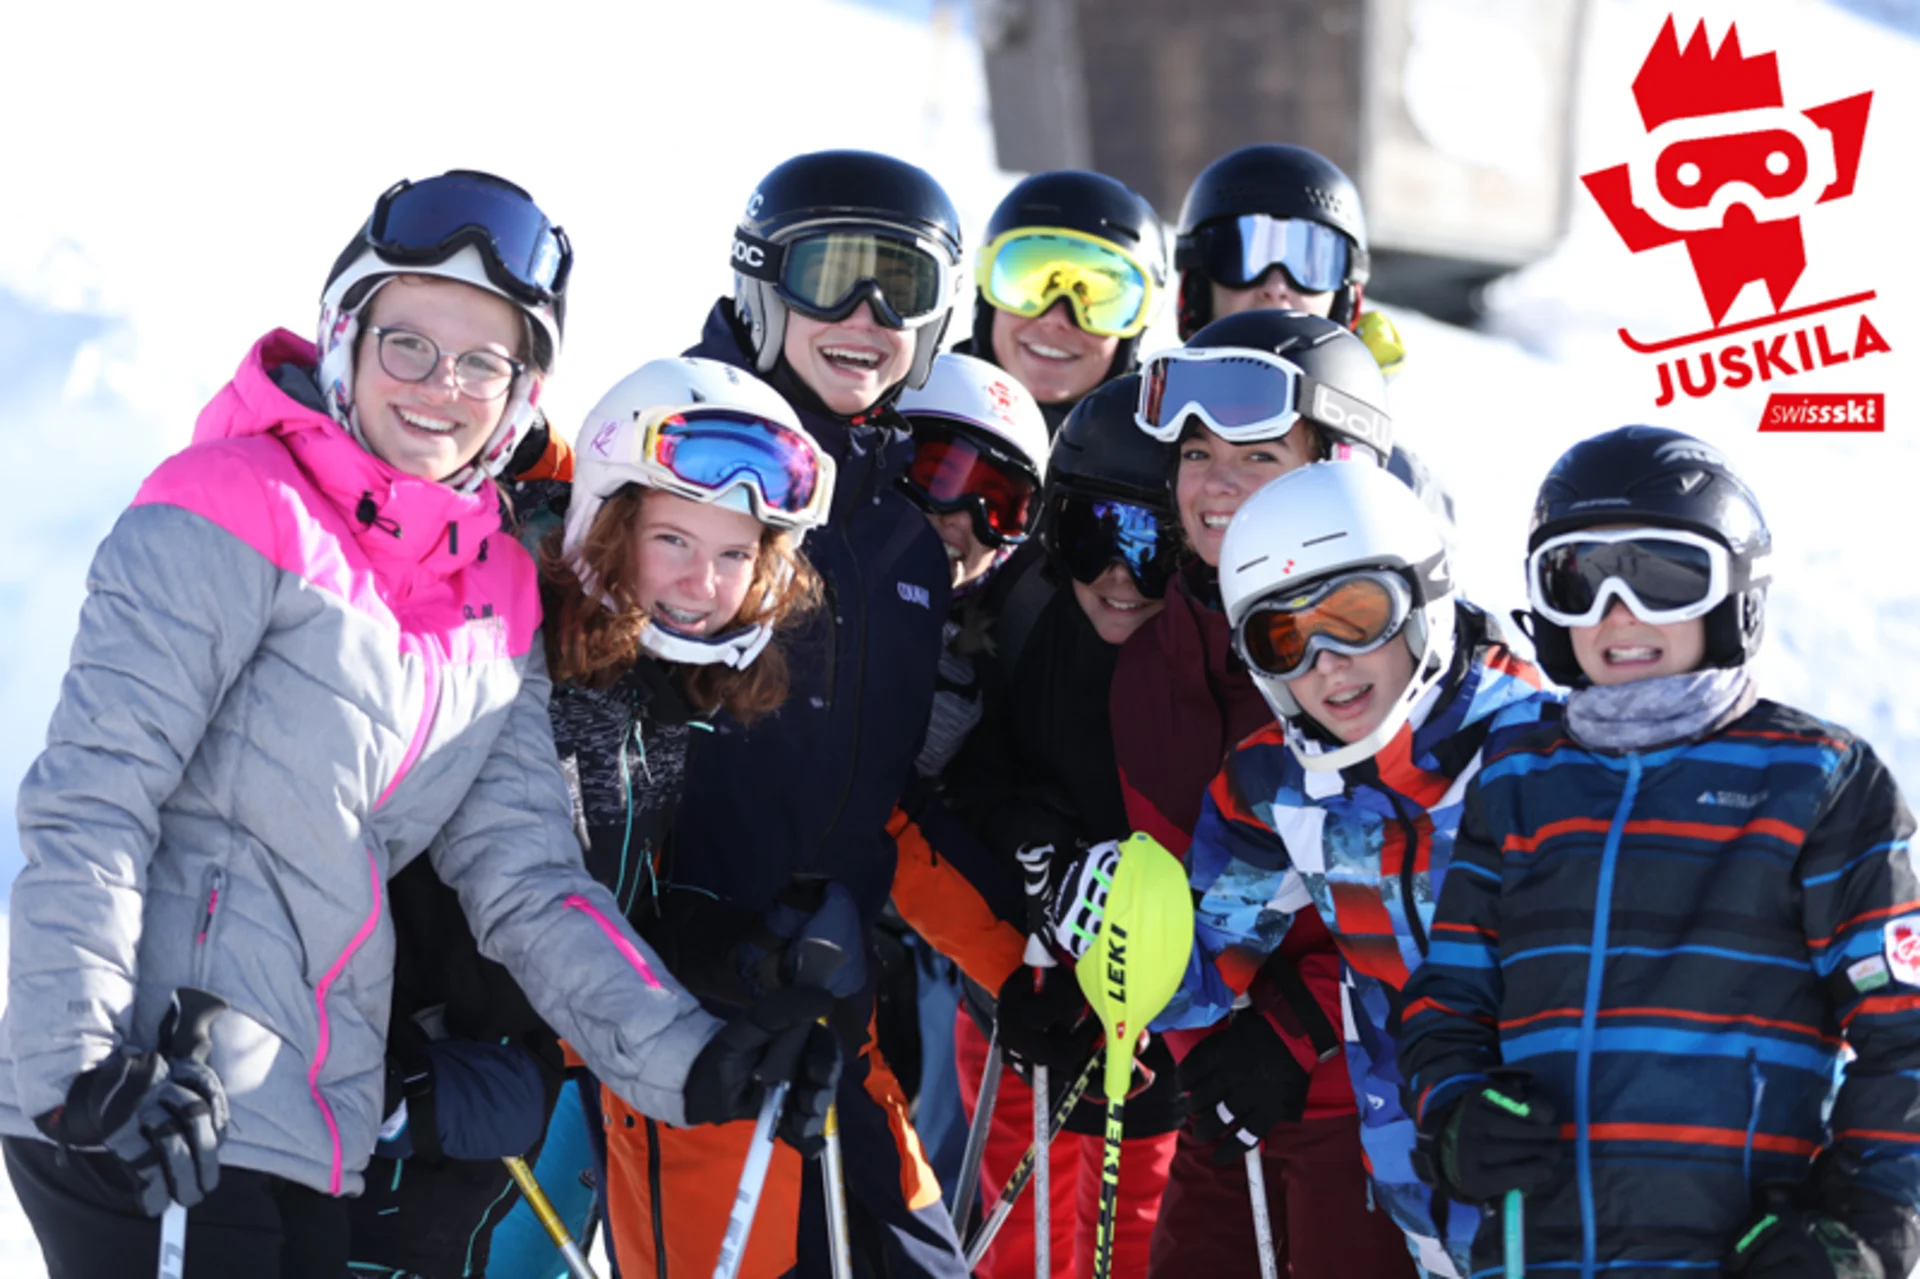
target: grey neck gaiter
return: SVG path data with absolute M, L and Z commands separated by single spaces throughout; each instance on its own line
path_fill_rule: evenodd
M 1567 726 L 1574 739 L 1584 747 L 1618 751 L 1637 751 L 1695 740 L 1744 715 L 1757 698 L 1757 689 L 1746 666 L 1731 668 L 1715 668 L 1609 686 L 1584 687 L 1571 693 L 1567 703 Z

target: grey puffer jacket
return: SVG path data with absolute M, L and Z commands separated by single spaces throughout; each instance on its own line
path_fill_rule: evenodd
M 0 1132 L 22 1136 L 119 1042 L 152 1045 L 166 1001 L 177 986 L 204 987 L 230 1002 L 213 1027 L 213 1060 L 232 1101 L 222 1163 L 280 1175 L 330 1194 L 356 1194 L 381 1120 L 394 947 L 384 882 L 422 852 L 458 894 L 482 953 L 508 966 L 538 1012 L 618 1092 L 648 1114 L 679 1123 L 690 1064 L 718 1027 L 629 928 L 608 892 L 585 873 L 548 721 L 534 564 L 502 531 L 493 487 L 472 496 L 393 472 L 312 405 L 312 345 L 284 331 L 267 336 L 201 416 L 194 445 L 160 466 L 98 550 L 59 706 L 17 802 L 25 869 L 12 887 L 9 997 L 0 1039 Z

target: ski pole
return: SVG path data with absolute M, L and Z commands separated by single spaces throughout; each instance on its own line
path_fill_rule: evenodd
M 1031 1146 L 1014 1169 L 993 1208 L 965 1251 L 969 1271 L 976 1268 L 1008 1218 L 1019 1197 L 1032 1179 L 1037 1160 L 1045 1153 Z M 1078 1078 L 1053 1111 L 1050 1131 L 1057 1135 L 1090 1086 L 1101 1060 L 1097 1051 L 1088 1061 Z
M 844 1172 L 836 1103 L 831 1103 L 828 1108 L 824 1130 L 825 1145 L 823 1153 L 822 1166 L 827 1201 L 829 1238 L 832 1254 L 833 1279 L 852 1279 L 852 1268 Z
M 168 1057 L 184 1057 L 204 1066 L 211 1054 L 211 1026 L 216 1017 L 228 1007 L 225 1000 L 209 992 L 194 988 L 177 988 L 173 997 L 174 1022 L 170 1042 L 161 1048 Z M 177 1201 L 170 1201 L 161 1218 L 157 1279 L 184 1279 L 188 1208 Z
M 1504 1205 L 1504 1279 L 1525 1279 L 1524 1240 L 1524 1196 L 1520 1190 L 1514 1189 L 1507 1192 Z
M 1278 1279 L 1277 1267 L 1260 1144 L 1256 1144 L 1245 1151 L 1244 1162 L 1262 1279 Z M 1250 996 L 1243 992 L 1234 1000 L 1235 1011 L 1252 1006 Z
M 1034 1129 L 1033 1147 L 1042 1153 L 1034 1168 L 1034 1259 L 1036 1279 L 1050 1279 L 1051 1212 L 1050 1161 L 1051 1133 L 1048 1110 L 1051 1104 L 1050 1069 L 1037 1061 L 1031 1066 L 1032 1109 Z M 1052 851 L 1051 844 L 1021 848 L 1017 854 L 1023 869 L 1029 932 L 1024 961 L 1033 968 L 1036 990 L 1043 983 L 1045 970 L 1057 966 L 1050 950 L 1040 936 L 1046 925 L 1046 896 Z
M 1166 1007 L 1181 984 L 1193 946 L 1193 909 L 1186 871 L 1180 862 L 1148 835 L 1136 833 L 1117 845 L 1114 874 L 1097 934 L 1075 965 L 1078 983 L 1107 1032 L 1104 1069 L 1107 1104 L 1102 1171 L 1101 1205 L 1096 1229 L 1093 1279 L 1109 1279 L 1112 1267 L 1125 1105 L 1135 1051 L 1148 1024 Z
M 503 1161 L 532 1211 L 558 1248 L 573 1279 L 597 1279 L 594 1270 L 540 1186 L 531 1169 L 523 1158 L 516 1156 L 504 1156 Z
M 997 1099 L 1003 1068 L 1003 1055 L 998 1038 L 997 1020 L 991 1034 L 975 1112 L 965 1148 L 960 1176 L 956 1189 L 951 1219 L 956 1235 L 964 1235 L 977 1193 L 985 1145 Z

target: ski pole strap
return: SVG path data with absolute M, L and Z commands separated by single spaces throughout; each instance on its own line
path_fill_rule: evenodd
M 1261 970 L 1269 979 L 1299 1024 L 1298 1027 L 1283 1027 L 1290 1031 L 1305 1033 L 1320 1061 L 1326 1061 L 1342 1048 L 1341 1038 L 1291 959 L 1276 952 L 1266 962 Z

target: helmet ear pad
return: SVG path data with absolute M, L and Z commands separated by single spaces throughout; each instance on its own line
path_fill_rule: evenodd
M 787 315 L 786 306 L 777 298 L 770 283 L 735 273 L 734 307 L 736 318 L 746 326 L 754 360 L 755 371 L 764 377 L 772 371 L 782 355 Z
M 1536 611 L 1530 611 L 1527 615 L 1531 620 L 1531 633 L 1537 665 L 1556 683 L 1566 687 L 1579 688 L 1589 683 L 1580 666 L 1574 653 L 1568 628 L 1554 623 Z

